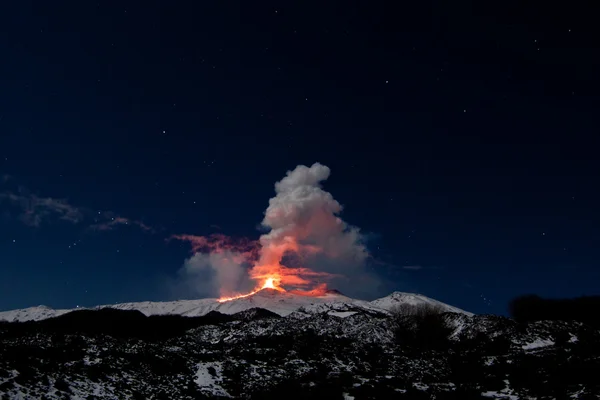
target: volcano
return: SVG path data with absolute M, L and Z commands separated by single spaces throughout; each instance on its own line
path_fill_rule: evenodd
M 359 310 L 371 312 L 387 313 L 395 307 L 402 304 L 418 305 L 423 304 L 435 305 L 445 311 L 469 315 L 473 314 L 419 294 L 399 292 L 394 292 L 387 296 L 371 301 L 367 301 L 348 297 L 336 290 L 330 290 L 319 296 L 308 296 L 269 288 L 265 288 L 247 296 L 225 301 L 215 298 L 210 298 L 194 300 L 183 300 L 167 302 L 137 302 L 95 306 L 91 309 L 110 308 L 125 310 L 137 310 L 148 316 L 153 315 L 179 315 L 192 317 L 205 315 L 212 311 L 216 311 L 225 314 L 233 314 L 253 308 L 263 308 L 284 317 L 292 313 L 314 314 L 324 312 L 330 312 L 337 316 L 352 315 L 347 313 Z M 61 315 L 75 309 L 54 309 L 44 306 L 38 306 L 24 309 L 0 312 L 0 321 L 5 320 L 10 322 L 21 321 L 37 321 Z

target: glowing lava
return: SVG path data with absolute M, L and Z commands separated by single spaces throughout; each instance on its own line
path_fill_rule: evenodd
M 276 278 L 267 278 L 264 284 L 261 289 L 269 288 L 274 289 L 279 289 L 275 286 Z
M 266 278 L 262 286 L 249 293 L 245 294 L 238 295 L 230 297 L 222 297 L 218 299 L 218 302 L 225 302 L 242 298 L 248 297 L 253 295 L 264 289 L 272 289 L 280 291 L 285 293 L 286 290 L 279 286 L 280 278 L 275 276 Z

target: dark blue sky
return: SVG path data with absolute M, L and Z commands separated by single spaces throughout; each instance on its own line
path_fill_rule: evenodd
M 191 250 L 185 244 L 165 241 L 172 234 L 206 235 L 215 232 L 255 239 L 275 183 L 298 164 L 324 163 L 333 173 L 324 186 L 345 208 L 341 217 L 368 234 L 372 268 L 385 282 L 380 295 L 396 290 L 418 292 L 475 312 L 506 313 L 506 304 L 515 295 L 530 293 L 556 297 L 598 293 L 600 249 L 598 170 L 600 59 L 593 13 L 570 3 L 566 8 L 510 1 L 492 7 L 473 2 L 413 4 L 391 9 L 378 2 L 204 2 L 123 1 L 116 3 L 18 1 L 0 5 L 0 273 L 0 310 L 43 304 L 55 307 L 174 298 L 169 286 Z M 114 224 L 101 231 L 90 226 L 107 222 L 126 217 L 128 224 Z

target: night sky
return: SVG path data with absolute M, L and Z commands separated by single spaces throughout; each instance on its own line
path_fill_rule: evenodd
M 367 297 L 383 296 L 394 290 L 417 292 L 474 312 L 506 314 L 507 302 L 516 295 L 531 293 L 552 297 L 600 294 L 599 127 L 600 54 L 594 13 L 572 2 L 553 9 L 551 3 L 518 2 L 399 2 L 394 9 L 379 2 L 247 1 L 34 2 L 22 0 L 0 4 L 0 310 L 43 304 L 57 308 L 146 300 L 172 300 L 186 296 L 173 289 L 183 263 L 192 254 L 189 243 L 169 239 L 173 234 L 208 235 L 215 233 L 254 240 L 264 231 L 258 229 L 277 182 L 297 166 L 319 162 L 331 168 L 331 177 L 322 184 L 344 207 L 341 218 L 361 231 L 370 255 L 366 268 L 381 279 L 381 285 Z

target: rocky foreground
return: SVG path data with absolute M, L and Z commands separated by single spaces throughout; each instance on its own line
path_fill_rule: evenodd
M 311 312 L 301 309 L 283 317 L 265 309 L 250 309 L 231 315 L 212 312 L 202 317 L 162 316 L 147 317 L 138 311 L 101 309 L 78 311 L 42 321 L 0 323 L 0 399 L 202 399 L 206 398 L 283 399 L 307 398 L 346 399 L 486 399 L 572 399 L 600 398 L 600 331 L 576 322 L 540 322 L 523 325 L 506 318 L 447 313 L 436 316 L 397 316 L 365 309 Z

